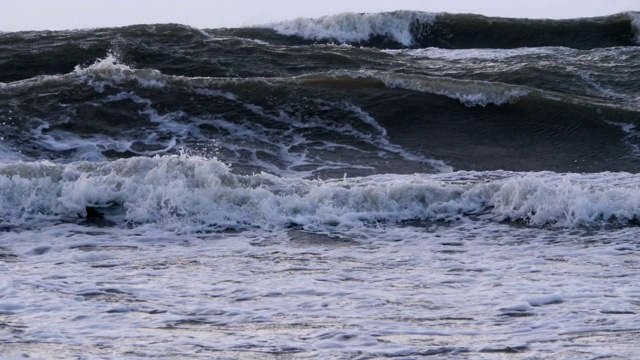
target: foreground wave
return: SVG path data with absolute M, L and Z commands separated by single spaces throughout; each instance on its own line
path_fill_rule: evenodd
M 316 231 L 342 230 L 376 224 L 395 224 L 410 221 L 460 221 L 464 219 L 523 222 L 534 226 L 551 225 L 560 227 L 617 225 L 629 222 L 636 223 L 640 217 L 640 200 L 637 189 L 638 176 L 624 173 L 580 175 L 575 174 L 494 172 L 490 173 L 459 172 L 442 175 L 386 175 L 325 181 L 278 177 L 264 173 L 253 175 L 235 175 L 228 166 L 216 160 L 184 155 L 125 159 L 107 163 L 79 163 L 60 165 L 44 162 L 4 165 L 0 167 L 2 217 L 5 226 L 18 226 L 34 220 L 63 221 L 103 212 L 115 224 L 125 222 L 132 224 L 152 223 L 165 227 L 193 231 L 243 230 L 248 228 L 279 229 L 294 226 Z

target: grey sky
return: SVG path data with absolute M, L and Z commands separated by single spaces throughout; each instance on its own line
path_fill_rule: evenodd
M 394 10 L 419 10 L 433 12 L 474 13 L 495 16 L 540 18 L 564 18 L 608 15 L 624 11 L 640 11 L 640 0 L 355 0 L 184 0 L 58 0 L 54 1 L 38 0 L 0 0 L 0 31 L 85 28 L 90 27 L 118 26 L 145 23 L 180 23 L 202 28 L 229 27 L 249 25 L 301 17 L 315 17 L 349 11 L 358 12 L 374 12 Z

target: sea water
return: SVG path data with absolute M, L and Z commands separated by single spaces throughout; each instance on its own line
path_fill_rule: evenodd
M 376 14 L 345 14 L 234 29 L 196 29 L 179 25 L 145 25 L 105 29 L 0 34 L 0 347 L 2 358 L 337 358 L 563 359 L 572 358 L 636 358 L 640 353 L 640 241 L 639 74 L 638 13 L 627 13 L 598 18 L 543 21 L 401 11 Z

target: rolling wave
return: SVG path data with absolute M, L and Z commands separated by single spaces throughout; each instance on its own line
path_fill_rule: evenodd
M 494 105 L 512 104 L 534 92 L 552 99 L 580 103 L 594 101 L 599 104 L 595 99 L 582 96 L 570 96 L 550 91 L 544 91 L 522 86 L 498 82 L 471 80 L 460 80 L 455 78 L 428 76 L 416 74 L 405 74 L 387 71 L 365 70 L 356 71 L 342 70 L 314 73 L 291 77 L 262 77 L 240 78 L 215 77 L 211 78 L 203 77 L 190 78 L 183 76 L 166 75 L 155 69 L 135 69 L 120 61 L 116 54 L 110 53 L 105 57 L 97 60 L 89 66 L 76 66 L 71 73 L 59 75 L 48 75 L 7 83 L 0 83 L 0 90 L 16 95 L 30 91 L 74 84 L 82 84 L 90 86 L 98 93 L 104 92 L 106 86 L 123 85 L 138 88 L 190 88 L 195 91 L 199 88 L 234 88 L 257 83 L 275 86 L 290 84 L 322 84 L 338 87 L 360 85 L 364 87 L 382 85 L 390 89 L 396 88 L 442 96 L 456 100 L 468 107 Z
M 499 18 L 468 14 L 427 13 L 408 11 L 396 11 L 387 13 L 363 14 L 348 13 L 328 16 L 315 19 L 298 19 L 264 25 L 263 28 L 273 30 L 280 35 L 315 41 L 332 41 L 370 47 L 412 47 L 416 48 L 435 47 L 454 49 L 469 48 L 504 48 L 560 46 L 582 49 L 587 49 L 617 46 L 628 46 L 640 44 L 640 22 L 638 13 L 631 12 L 602 17 L 561 20 L 550 20 Z
M 564 20 L 495 19 L 478 16 L 402 11 L 376 14 L 346 14 L 272 24 L 277 30 L 258 27 L 204 30 L 173 24 L 73 31 L 7 33 L 0 35 L 0 116 L 2 161 L 47 159 L 58 162 L 111 161 L 121 158 L 176 154 L 184 150 L 233 164 L 238 175 L 265 172 L 280 176 L 333 178 L 391 173 L 431 173 L 455 170 L 570 171 L 635 171 L 640 168 L 637 82 L 639 72 L 640 47 L 633 45 L 582 50 L 571 48 L 577 30 L 597 48 L 612 39 L 633 39 L 637 12 L 599 18 Z M 546 44 L 542 47 L 498 49 L 505 44 L 491 42 L 497 30 L 507 42 L 512 35 L 528 44 Z M 474 48 L 455 50 L 425 46 L 427 39 L 442 39 Z M 478 49 L 477 34 L 485 34 L 490 49 Z M 325 37 L 362 46 L 332 44 Z M 479 33 L 455 33 L 466 26 Z M 628 27 L 620 33 L 615 26 Z
M 273 174 L 312 177 L 362 176 L 386 172 L 403 173 L 449 171 L 453 169 L 480 170 L 506 169 L 520 171 L 534 170 L 575 171 L 633 170 L 637 168 L 637 109 L 630 91 L 624 103 L 610 93 L 573 93 L 495 81 L 479 80 L 384 70 L 337 70 L 282 77 L 191 77 L 165 74 L 155 69 L 137 69 L 122 62 L 114 52 L 105 57 L 65 74 L 37 76 L 33 78 L 0 84 L 0 108 L 4 110 L 2 151 L 7 159 L 44 159 L 70 161 L 86 160 L 101 161 L 123 157 L 177 153 L 181 149 L 218 157 L 233 164 L 244 172 L 266 171 Z
M 274 30 L 281 35 L 296 36 L 312 40 L 332 40 L 344 43 L 360 43 L 368 41 L 373 37 L 386 38 L 393 42 L 407 47 L 414 45 L 414 34 L 412 30 L 412 24 L 432 25 L 436 19 L 437 14 L 407 11 L 398 11 L 389 13 L 381 13 L 363 14 L 347 13 L 313 19 L 306 19 L 300 18 L 293 20 L 270 24 L 264 26 Z

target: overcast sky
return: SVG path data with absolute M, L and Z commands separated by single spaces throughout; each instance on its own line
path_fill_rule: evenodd
M 374 12 L 396 10 L 419 10 L 431 12 L 471 13 L 494 16 L 544 18 L 562 18 L 600 16 L 626 11 L 640 11 L 640 0 L 99 0 L 0 0 L 0 31 L 88 28 L 149 23 L 180 23 L 202 28 L 231 27 L 250 25 L 302 17 L 315 17 L 343 12 Z

